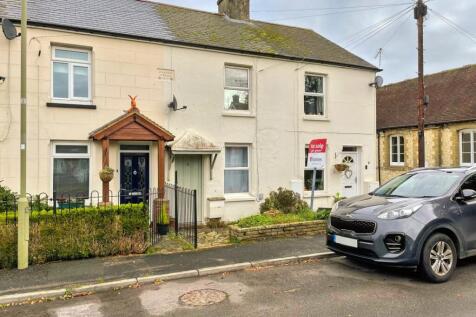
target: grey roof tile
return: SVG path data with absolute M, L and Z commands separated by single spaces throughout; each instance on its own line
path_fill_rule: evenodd
M 291 58 L 297 60 L 313 61 L 334 64 L 339 64 L 377 70 L 374 66 L 311 30 L 257 21 L 240 21 L 232 20 L 223 15 L 141 0 L 29 0 L 29 22 L 59 27 L 79 29 L 94 32 L 99 32 L 164 41 L 177 42 L 187 45 L 205 46 L 220 49 L 246 52 L 271 56 Z M 0 17 L 6 17 L 18 21 L 20 17 L 20 0 L 0 0 Z

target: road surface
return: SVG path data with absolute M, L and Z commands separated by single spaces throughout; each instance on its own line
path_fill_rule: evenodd
M 416 273 L 407 270 L 387 269 L 367 265 L 341 258 L 335 258 L 318 262 L 252 270 L 215 276 L 189 279 L 114 291 L 66 300 L 60 300 L 39 304 L 12 307 L 0 310 L 0 316 L 56 316 L 60 317 L 75 316 L 101 317 L 106 316 L 240 316 L 438 316 L 476 316 L 476 260 L 465 261 L 458 267 L 453 279 L 445 284 L 430 284 L 420 279 Z M 203 303 L 204 299 L 211 301 L 224 301 L 208 306 L 190 306 L 195 304 Z M 206 290 L 196 294 L 195 290 Z

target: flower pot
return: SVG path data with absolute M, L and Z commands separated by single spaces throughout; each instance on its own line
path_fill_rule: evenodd
M 114 170 L 111 168 L 105 168 L 99 172 L 99 176 L 102 182 L 107 183 L 109 183 L 114 177 Z
M 158 234 L 163 236 L 168 234 L 169 230 L 169 225 L 167 224 L 157 224 L 157 230 Z
M 339 172 L 343 172 L 347 170 L 348 169 L 348 165 L 344 164 L 335 164 L 334 166 L 336 171 Z

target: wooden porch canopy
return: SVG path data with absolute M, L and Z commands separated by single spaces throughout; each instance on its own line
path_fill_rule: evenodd
M 138 108 L 132 107 L 127 113 L 115 119 L 90 133 L 90 138 L 94 140 L 102 142 L 102 164 L 103 168 L 109 167 L 109 151 L 110 141 L 156 141 L 158 145 L 158 189 L 161 196 L 163 196 L 165 183 L 165 143 L 174 140 L 174 135 L 147 117 L 140 113 Z M 103 182 L 103 202 L 109 202 L 109 183 Z

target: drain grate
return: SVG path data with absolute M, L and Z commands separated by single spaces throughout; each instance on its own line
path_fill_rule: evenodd
M 228 294 L 220 290 L 210 289 L 203 289 L 191 291 L 180 296 L 179 300 L 181 304 L 189 306 L 207 306 L 217 304 L 223 301 L 227 298 Z

